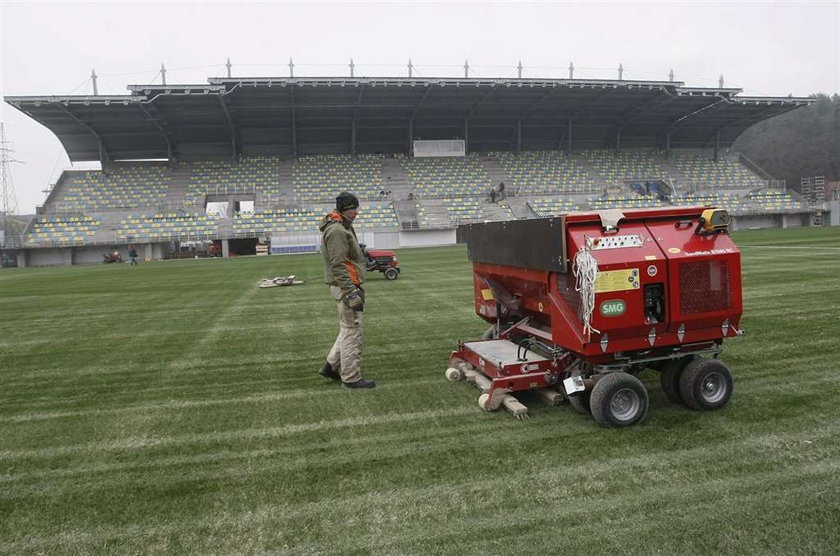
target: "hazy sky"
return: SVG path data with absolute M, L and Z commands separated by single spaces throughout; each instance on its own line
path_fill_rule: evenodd
M 224 60 L 230 56 L 234 76 L 288 76 L 288 58 L 295 59 L 295 75 L 348 76 L 349 57 L 354 57 L 357 76 L 405 75 L 409 57 L 422 77 L 463 75 L 463 60 L 468 59 L 476 77 L 515 76 L 517 61 L 522 60 L 526 77 L 568 77 L 568 63 L 573 60 L 579 78 L 617 78 L 618 63 L 624 64 L 624 79 L 667 79 L 669 69 L 689 86 L 714 87 L 722 73 L 727 87 L 743 87 L 743 95 L 793 96 L 840 92 L 840 2 L 762 2 L 446 3 L 404 2 L 356 3 L 200 2 L 190 3 L 20 2 L 0 0 L 0 92 L 4 95 L 58 95 L 91 93 L 90 72 L 94 67 L 99 77 L 99 94 L 127 94 L 127 84 L 158 82 L 161 61 L 167 66 L 167 83 L 205 83 L 207 77 L 224 75 Z M 49 131 L 3 102 L 0 113 L 17 159 L 26 162 L 12 167 L 20 213 L 30 213 L 45 199 L 42 191 L 70 164 L 59 142 Z

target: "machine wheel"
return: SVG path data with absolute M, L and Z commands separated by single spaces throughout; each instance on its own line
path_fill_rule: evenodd
M 698 357 L 693 355 L 667 361 L 662 367 L 660 378 L 661 382 L 661 386 L 668 400 L 674 403 L 684 403 L 680 393 L 680 378 L 685 367 L 692 361 Z
M 634 425 L 642 421 L 647 414 L 649 402 L 647 390 L 639 379 L 626 373 L 620 372 L 615 372 L 602 377 L 593 387 L 590 402 L 593 417 L 598 424 L 607 427 L 626 427 Z
M 591 414 L 590 403 L 590 392 L 586 391 L 576 395 L 568 396 L 569 403 L 573 409 L 579 413 L 587 415 Z
M 446 369 L 445 374 L 446 379 L 451 382 L 457 382 L 464 379 L 464 373 L 459 369 L 454 367 L 450 367 Z
M 387 280 L 395 280 L 399 277 L 399 273 L 395 268 L 391 267 L 388 268 L 384 270 L 384 275 Z
M 479 407 L 485 411 L 491 412 L 495 410 L 489 405 L 490 395 L 486 393 L 480 395 L 478 399 L 478 403 Z
M 698 410 L 711 410 L 720 408 L 728 402 L 734 389 L 734 381 L 731 371 L 724 363 L 717 359 L 697 358 L 685 367 L 679 382 L 681 396 L 686 406 Z

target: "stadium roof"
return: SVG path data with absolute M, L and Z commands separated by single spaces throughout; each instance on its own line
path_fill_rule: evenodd
M 72 161 L 159 159 L 224 156 L 299 155 L 322 153 L 409 152 L 411 139 L 466 139 L 468 151 L 618 148 L 696 148 L 729 146 L 748 126 L 812 102 L 810 98 L 742 97 L 738 88 L 690 88 L 679 82 L 560 79 L 403 78 L 254 78 L 209 78 L 206 85 L 131 85 L 127 96 L 14 96 L 4 100 L 51 130 L 62 143 Z

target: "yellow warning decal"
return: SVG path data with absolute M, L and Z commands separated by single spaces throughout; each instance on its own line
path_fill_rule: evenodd
M 494 297 L 492 291 L 488 288 L 481 290 L 482 298 L 486 301 L 490 301 L 494 299 Z
M 598 274 L 595 284 L 595 293 L 603 293 L 637 289 L 640 287 L 639 282 L 639 273 L 638 269 L 627 269 L 625 270 L 605 271 Z
M 645 258 L 645 260 L 655 260 L 658 258 L 654 255 L 647 255 L 643 258 Z

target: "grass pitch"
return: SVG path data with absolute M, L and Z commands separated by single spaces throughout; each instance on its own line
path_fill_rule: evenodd
M 113 552 L 439 554 L 492 553 L 835 553 L 840 545 L 840 372 L 837 361 L 840 344 L 840 229 L 739 232 L 735 239 L 743 248 L 746 337 L 729 341 L 723 357 L 736 375 L 735 395 L 724 410 L 700 414 L 668 403 L 652 371 L 641 374 L 651 393 L 651 410 L 643 425 L 608 431 L 566 406 L 550 408 L 530 400 L 530 421 L 517 421 L 504 412 L 486 414 L 477 407 L 478 391 L 464 383 L 450 384 L 442 377 L 449 352 L 458 339 L 476 338 L 486 326 L 473 312 L 471 270 L 462 247 L 399 251 L 403 276 L 393 283 L 373 274 L 367 286 L 365 376 L 380 383 L 376 391 L 346 391 L 316 375 L 337 330 L 335 308 L 322 281 L 318 255 L 58 268 L 7 269 L 0 272 L 0 553 L 109 553 Z M 258 279 L 294 273 L 307 282 L 300 287 L 256 289 Z

